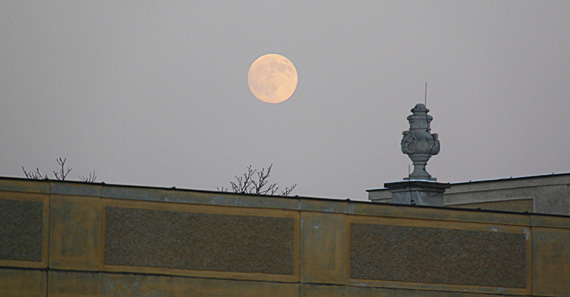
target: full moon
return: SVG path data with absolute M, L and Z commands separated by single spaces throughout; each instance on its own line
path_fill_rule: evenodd
M 271 103 L 279 103 L 289 99 L 296 89 L 298 78 L 296 69 L 292 62 L 285 57 L 277 54 L 268 54 L 260 57 L 253 62 L 249 69 L 248 76 L 248 84 L 251 91 L 255 97 L 264 102 Z

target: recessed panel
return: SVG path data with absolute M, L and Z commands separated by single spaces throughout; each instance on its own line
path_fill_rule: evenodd
M 480 286 L 512 288 L 526 288 L 526 245 L 525 234 L 454 229 L 352 223 L 350 227 L 350 277 L 354 279 L 379 280 L 405 282 L 437 284 Z
M 294 275 L 294 255 L 295 223 L 294 218 L 184 212 L 179 211 L 127 208 L 107 206 L 105 210 L 105 238 L 104 265 L 138 266 L 198 270 L 286 275 Z
M 43 215 L 43 202 L 37 201 L 14 200 L 0 199 L 0 259 L 8 260 L 42 262 Z

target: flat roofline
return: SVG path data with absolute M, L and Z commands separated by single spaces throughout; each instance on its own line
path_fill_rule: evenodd
M 556 173 L 537 175 L 524 176 L 512 177 L 507 177 L 491 179 L 471 180 L 468 181 L 452 182 L 448 184 L 452 185 L 458 185 L 475 183 L 498 182 L 505 181 L 520 180 L 536 178 L 542 178 L 564 176 L 570 176 L 570 172 L 565 173 Z M 390 189 L 383 187 L 380 188 L 367 189 L 365 192 L 386 191 Z M 430 181 L 425 180 L 429 183 Z
M 564 176 L 570 176 L 570 172 L 566 172 L 568 173 L 555 173 L 538 175 L 507 177 L 491 179 L 473 180 L 460 182 L 456 182 L 450 183 L 451 185 L 462 184 L 477 183 L 492 182 L 505 181 L 516 180 L 520 180 L 536 178 L 540 178 Z
M 567 218 L 570 216 L 564 215 L 550 214 L 527 212 L 520 212 L 496 210 L 462 208 L 450 206 L 409 205 L 407 204 L 383 203 L 376 203 L 368 201 L 345 199 L 325 198 L 301 196 L 289 196 L 246 194 L 239 193 L 204 190 L 187 189 L 172 187 L 145 186 L 135 185 L 113 184 L 108 184 L 104 182 L 96 183 L 88 183 L 80 181 L 75 181 L 69 180 L 64 181 L 56 180 L 33 180 L 25 178 L 9 177 L 0 176 L 0 180 L 9 180 L 31 182 L 70 184 L 79 184 L 89 186 L 98 186 L 119 187 L 137 189 L 160 190 L 167 190 L 193 192 L 230 195 L 278 198 L 299 200 L 303 199 L 308 200 L 316 200 L 342 203 L 343 202 L 347 203 L 397 207 L 412 208 L 422 208 L 448 210 L 474 212 L 495 213 L 525 215 L 533 215 L 553 217 L 562 217 Z M 570 173 L 565 173 L 557 175 L 570 175 Z M 543 175 L 547 177 L 552 175 Z
M 313 199 L 335 201 L 348 201 L 355 202 L 349 198 L 331 198 L 313 197 L 294 195 L 290 196 L 272 195 L 253 194 L 245 193 L 224 192 L 215 190 L 206 190 L 198 189 L 180 188 L 173 186 L 172 187 L 160 186 L 135 185 L 129 184 L 119 184 L 100 182 L 87 182 L 72 180 L 64 180 L 64 181 L 53 179 L 40 179 L 36 180 L 18 177 L 14 177 L 0 176 L 0 180 L 7 180 L 22 181 L 46 183 L 79 184 L 89 186 L 102 186 L 117 187 L 137 189 L 160 190 L 171 190 L 187 192 L 192 192 L 216 194 L 240 195 L 245 196 L 264 197 L 298 199 Z

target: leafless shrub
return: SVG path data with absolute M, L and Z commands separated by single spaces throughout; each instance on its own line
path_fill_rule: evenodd
M 54 170 L 52 171 L 56 181 L 57 180 L 63 181 L 67 179 L 68 175 L 73 168 L 66 168 L 66 158 L 61 158 L 61 157 L 55 160 L 59 166 L 59 170 Z M 49 180 L 48 174 L 42 174 L 37 167 L 35 171 L 27 171 L 22 165 L 22 169 L 27 179 L 38 180 Z M 87 183 L 91 183 L 95 182 L 96 178 L 95 170 L 87 176 L 85 177 L 80 175 L 80 180 Z
M 277 183 L 269 183 L 269 179 L 273 164 L 272 164 L 266 169 L 264 168 L 260 171 L 253 169 L 251 165 L 247 166 L 247 171 L 240 176 L 234 176 L 236 181 L 230 181 L 231 189 L 223 187 L 217 187 L 218 191 L 250 194 L 265 195 L 277 195 L 286 196 L 290 195 L 297 185 L 298 184 L 294 184 L 289 187 L 285 187 L 285 189 L 280 192 Z
M 64 181 L 67 177 L 67 176 L 72 169 L 73 168 L 65 168 L 65 166 L 66 158 L 62 159 L 61 157 L 55 160 L 57 161 L 57 162 L 60 167 L 59 171 L 53 171 L 54 177 L 55 175 L 56 180 L 59 180 Z
M 36 168 L 36 171 L 26 171 L 23 165 L 22 168 L 22 169 L 27 179 L 36 180 L 47 180 L 49 179 L 47 175 L 43 175 L 43 174 L 39 172 L 39 168 Z
M 89 183 L 93 183 L 95 182 L 97 177 L 95 171 L 89 173 L 89 176 L 79 176 L 79 179 L 83 182 Z

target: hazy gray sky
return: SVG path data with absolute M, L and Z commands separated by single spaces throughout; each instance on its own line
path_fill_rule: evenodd
M 366 200 L 366 189 L 382 187 L 384 182 L 398 180 L 407 175 L 409 160 L 400 150 L 400 141 L 412 106 L 424 100 L 424 82 L 428 82 L 428 107 L 433 118 L 432 131 L 440 134 L 441 152 L 429 161 L 428 171 L 442 183 L 570 171 L 570 1 L 139 1 L 0 1 L 0 175 L 23 177 L 21 166 L 48 172 L 56 168 L 56 157 L 67 157 L 73 180 L 95 169 L 99 182 L 214 190 L 250 165 L 259 168 L 274 164 L 273 180 L 283 186 L 298 183 L 295 195 Z M 290 100 L 276 105 L 260 102 L 248 91 L 247 70 L 254 60 L 265 53 L 278 53 L 291 59 L 300 75 L 297 89 Z

